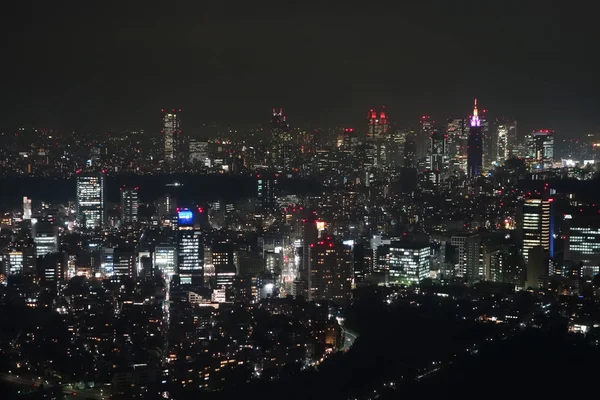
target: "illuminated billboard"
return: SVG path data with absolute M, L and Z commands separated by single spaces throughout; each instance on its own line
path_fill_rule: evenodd
M 178 224 L 181 225 L 189 225 L 193 224 L 193 214 L 191 210 L 187 209 L 182 209 L 178 211 Z

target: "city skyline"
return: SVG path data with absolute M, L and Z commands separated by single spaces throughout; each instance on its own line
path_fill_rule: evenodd
M 571 33 L 570 26 L 588 29 L 584 16 L 565 10 L 503 3 L 502 8 L 483 5 L 448 6 L 434 1 L 423 5 L 367 7 L 346 6 L 342 11 L 320 4 L 318 17 L 308 1 L 304 7 L 281 6 L 266 8 L 237 5 L 234 12 L 225 13 L 221 7 L 176 6 L 167 13 L 154 3 L 145 3 L 143 9 L 103 5 L 90 14 L 71 4 L 35 6 L 22 12 L 24 23 L 13 30 L 18 51 L 13 78 L 8 84 L 1 116 L 5 127 L 29 124 L 66 129 L 107 130 L 115 126 L 154 125 L 156 110 L 171 106 L 184 109 L 188 126 L 199 126 L 203 121 L 234 125 L 264 122 L 264 110 L 282 106 L 296 124 L 356 126 L 367 109 L 386 105 L 394 121 L 411 121 L 423 114 L 444 118 L 461 117 L 475 96 L 492 114 L 515 116 L 526 130 L 549 128 L 573 137 L 596 129 L 600 123 L 594 112 L 598 105 L 595 97 L 594 62 L 584 50 L 591 35 Z M 174 28 L 157 32 L 153 22 Z

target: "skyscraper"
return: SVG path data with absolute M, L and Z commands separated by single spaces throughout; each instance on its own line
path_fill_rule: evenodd
M 104 224 L 105 217 L 104 190 L 104 172 L 84 172 L 78 171 L 77 178 L 77 218 L 79 225 L 85 229 L 92 229 L 100 227 Z
M 32 206 L 31 201 L 32 200 L 27 197 L 23 197 L 23 220 L 30 220 L 32 216 Z
M 177 145 L 181 132 L 179 113 L 182 111 L 173 109 L 174 110 L 168 111 L 162 110 L 163 114 L 162 125 L 162 131 L 164 142 L 164 160 L 167 162 L 174 162 L 176 158 Z
M 194 227 L 194 219 L 193 212 L 188 209 L 179 209 L 177 219 L 177 233 L 178 247 L 177 251 L 178 261 L 177 272 L 179 276 L 181 284 L 188 285 L 203 285 L 203 268 L 204 252 L 203 239 L 200 230 Z
M 430 173 L 430 179 L 435 185 L 439 185 L 445 177 L 445 175 L 448 169 L 447 136 L 447 135 L 439 130 L 433 130 L 430 139 L 430 148 L 428 156 L 428 163 L 427 168 Z
M 385 106 L 379 114 L 374 109 L 370 109 L 368 115 L 367 137 L 374 139 L 380 139 L 385 138 L 388 132 L 389 128 L 389 124 L 386 113 Z
M 215 271 L 215 275 L 216 287 L 220 288 L 232 286 L 236 273 L 236 269 L 234 263 L 234 248 L 232 242 L 218 242 L 212 244 L 212 258 Z
M 497 129 L 496 162 L 499 165 L 503 165 L 513 154 L 517 139 L 517 131 L 516 133 L 517 126 L 516 121 L 506 118 L 499 118 L 497 121 Z
M 278 110 L 274 108 L 272 111 L 271 126 L 271 135 L 272 145 L 270 150 L 271 152 L 271 166 L 284 170 L 291 168 L 292 154 L 292 137 L 289 124 L 288 123 L 282 109 Z
M 336 302 L 342 302 L 350 296 L 353 268 L 352 248 L 348 246 L 334 242 L 330 236 L 322 240 L 315 243 L 311 243 L 309 248 L 310 260 L 308 298 L 309 301 L 318 300 L 327 300 Z
M 476 177 L 480 175 L 482 171 L 482 135 L 481 122 L 478 115 L 477 102 L 475 98 L 473 114 L 470 121 L 470 127 L 467 148 L 467 177 Z
M 526 162 L 531 172 L 535 172 L 552 168 L 554 159 L 553 155 L 554 143 L 553 130 L 544 130 L 533 131 L 533 132 L 526 136 L 526 143 L 527 153 Z
M 421 167 L 423 166 L 422 162 L 427 155 L 431 136 L 433 129 L 434 122 L 430 116 L 423 115 L 420 121 L 420 130 L 416 137 L 416 153 L 417 163 L 421 162 L 420 163 Z
M 131 225 L 137 223 L 138 219 L 138 188 L 129 189 L 124 187 L 121 190 L 121 218 L 122 224 L 126 226 Z
M 58 252 L 59 248 L 58 243 L 58 228 L 48 221 L 38 221 L 32 228 L 32 230 L 35 247 L 36 258 L 44 256 L 48 254 Z
M 529 251 L 536 247 L 540 247 L 545 251 L 550 251 L 551 239 L 551 201 L 538 198 L 529 198 L 524 201 L 523 210 L 522 230 L 523 236 L 522 255 L 526 262 L 528 261 Z

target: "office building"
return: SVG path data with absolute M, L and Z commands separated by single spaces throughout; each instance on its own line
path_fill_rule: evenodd
M 154 253 L 154 266 L 160 274 L 164 276 L 169 278 L 173 276 L 176 272 L 176 268 L 178 260 L 177 254 L 177 250 L 175 246 L 167 245 L 156 245 Z
M 76 179 L 77 203 L 77 219 L 80 227 L 87 229 L 101 228 L 105 220 L 105 204 L 104 195 L 105 185 L 103 172 L 98 173 L 90 172 L 83 172 L 79 171 Z
M 310 263 L 308 285 L 308 300 L 327 300 L 337 302 L 343 302 L 349 298 L 351 290 L 353 266 L 352 250 L 350 246 L 343 245 L 335 242 L 330 236 L 309 245 Z
M 522 255 L 525 261 L 528 261 L 529 251 L 536 247 L 540 247 L 545 251 L 549 252 L 552 257 L 551 246 L 551 201 L 537 198 L 529 198 L 525 200 L 523 207 L 522 226 L 523 243 L 522 246 Z
M 507 160 L 515 155 L 515 147 L 517 143 L 517 122 L 508 118 L 499 118 L 497 122 L 497 134 L 496 157 L 496 165 L 503 165 Z
M 389 277 L 391 281 L 403 282 L 409 284 L 415 284 L 430 276 L 430 259 L 431 249 L 428 243 L 424 244 L 405 241 L 392 241 L 389 246 Z
M 134 249 L 125 247 L 126 248 L 115 248 L 113 252 L 113 276 L 136 279 L 137 275 L 137 270 L 135 264 L 135 256 Z
M 430 139 L 430 148 L 429 150 L 427 167 L 430 177 L 431 182 L 435 185 L 440 185 L 445 178 L 448 170 L 449 163 L 447 143 L 447 135 L 439 130 L 433 130 Z
M 554 140 L 553 131 L 548 129 L 535 131 L 526 136 L 525 143 L 527 153 L 526 162 L 530 172 L 538 172 L 553 168 L 554 156 Z
M 32 204 L 31 200 L 27 197 L 23 197 L 23 220 L 30 220 L 32 216 Z
M 121 221 L 124 226 L 130 226 L 138 222 L 138 189 L 137 187 L 130 189 L 122 187 L 121 190 Z
M 582 275 L 588 277 L 600 274 L 600 216 L 595 208 L 578 208 L 567 214 L 564 214 L 564 220 L 566 228 L 564 256 L 564 259 L 582 264 Z
M 51 222 L 42 220 L 33 225 L 32 230 L 33 237 L 35 248 L 36 258 L 49 254 L 58 252 L 59 248 L 58 237 L 58 228 Z
M 13 250 L 8 252 L 7 259 L 7 266 L 6 271 L 8 275 L 15 275 L 20 274 L 24 272 L 24 252 L 20 251 Z
M 163 114 L 162 123 L 162 132 L 164 143 L 164 160 L 167 162 L 173 162 L 176 160 L 179 141 L 181 134 L 181 127 L 179 114 L 181 110 L 174 110 L 168 111 L 162 110 Z
M 194 216 L 192 211 L 188 209 L 179 209 L 177 219 L 177 239 L 178 243 L 177 250 L 178 263 L 177 270 L 180 279 L 180 283 L 186 285 L 203 285 L 203 269 L 204 251 L 203 238 L 200 230 L 194 227 Z
M 234 248 L 232 243 L 228 242 L 218 242 L 212 244 L 212 261 L 215 272 L 215 282 L 217 288 L 230 287 L 232 286 L 236 272 L 236 268 L 234 262 Z

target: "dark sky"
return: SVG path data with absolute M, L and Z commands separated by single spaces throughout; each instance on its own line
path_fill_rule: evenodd
M 5 25 L 8 56 L 2 59 L 11 71 L 3 85 L 1 127 L 8 128 L 23 124 L 103 130 L 130 125 L 158 128 L 161 107 L 184 108 L 184 126 L 195 129 L 202 121 L 235 124 L 267 122 L 271 107 L 283 107 L 293 125 L 363 124 L 368 108 L 386 104 L 391 118 L 401 125 L 410 125 L 422 114 L 431 114 L 438 120 L 469 113 L 474 96 L 493 115 L 513 115 L 527 128 L 548 127 L 564 134 L 578 134 L 600 127 L 597 41 L 599 37 L 594 10 L 575 7 L 576 2 L 540 1 L 320 1 L 119 1 L 24 1 Z

